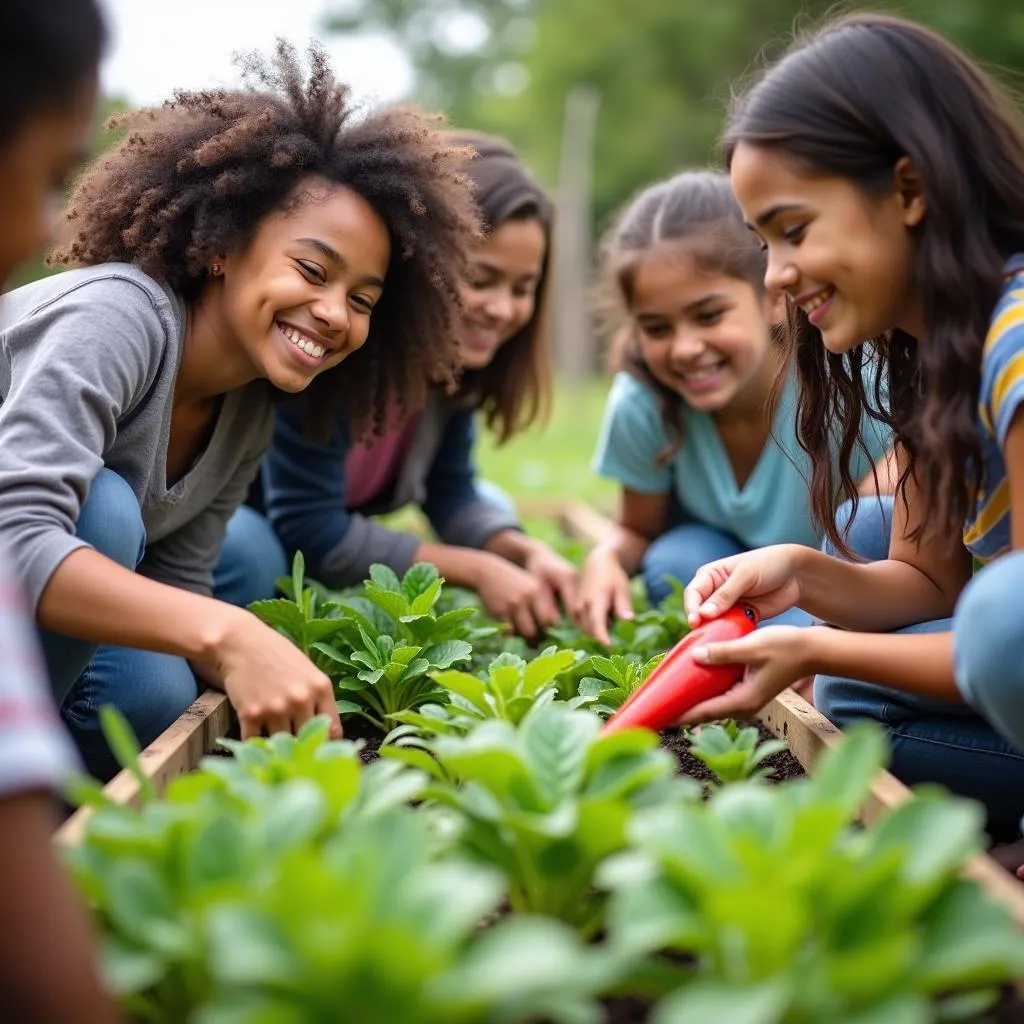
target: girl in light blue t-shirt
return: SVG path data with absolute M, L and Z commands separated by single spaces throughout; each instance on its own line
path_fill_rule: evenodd
M 808 486 L 811 466 L 796 436 L 797 380 L 786 348 L 772 339 L 771 325 L 785 315 L 764 289 L 764 259 L 756 238 L 745 225 L 726 176 L 712 171 L 687 172 L 647 188 L 623 211 L 606 244 L 603 269 L 607 294 L 628 321 L 617 336 L 614 354 L 617 373 L 609 397 L 595 461 L 596 471 L 622 484 L 621 510 L 616 530 L 589 554 L 582 577 L 579 625 L 607 643 L 609 616 L 630 617 L 629 577 L 641 570 L 649 599 L 657 603 L 670 592 L 669 576 L 687 583 L 704 563 L 746 550 L 786 541 L 817 547 L 822 535 L 812 518 Z M 865 493 L 889 489 L 886 457 L 891 437 L 882 425 L 866 416 L 852 471 Z M 862 504 L 856 522 L 887 514 L 878 501 Z M 809 622 L 806 614 L 796 609 L 779 618 L 789 622 Z M 872 467 L 883 459 L 877 479 Z

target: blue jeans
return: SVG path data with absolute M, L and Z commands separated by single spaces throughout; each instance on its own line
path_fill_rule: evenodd
M 901 635 L 953 631 L 957 684 L 967 703 L 961 704 L 899 691 L 851 679 L 818 675 L 814 691 L 815 705 L 840 729 L 865 718 L 880 723 L 887 733 L 892 751 L 891 771 L 906 784 L 937 783 L 958 794 L 975 799 L 987 808 L 990 833 L 1002 839 L 1016 834 L 1024 807 L 1024 626 L 1019 600 L 1024 588 L 1024 555 L 1009 555 L 977 574 L 962 594 L 953 618 L 920 623 L 895 631 Z M 887 550 L 888 529 L 883 549 L 881 531 L 872 550 L 861 547 L 861 538 L 850 536 L 850 548 L 860 555 L 875 560 L 878 550 Z M 879 518 L 879 532 L 886 524 Z
M 41 639 L 53 687 L 64 719 L 91 774 L 105 782 L 119 767 L 104 741 L 99 727 L 98 710 L 105 703 L 115 704 L 127 718 L 142 745 L 150 743 L 194 701 L 198 694 L 198 683 L 186 659 L 156 652 L 102 645 L 43 631 Z M 256 511 L 242 507 L 230 521 L 215 576 L 215 596 L 241 606 L 274 593 L 273 580 L 286 571 L 285 555 L 267 522 Z M 93 482 L 76 524 L 76 534 L 122 566 L 135 570 L 145 552 L 145 529 L 139 504 L 128 484 L 111 470 L 103 469 Z
M 673 577 L 685 586 L 690 582 L 702 566 L 712 561 L 742 553 L 748 549 L 735 537 L 723 531 L 699 522 L 686 522 L 669 529 L 650 544 L 642 560 L 641 570 L 648 599 L 652 605 L 657 605 L 673 592 L 667 577 Z M 801 609 L 792 608 L 759 625 L 810 625 L 814 619 Z

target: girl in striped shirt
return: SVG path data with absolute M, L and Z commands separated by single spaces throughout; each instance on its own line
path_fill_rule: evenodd
M 693 624 L 712 618 L 741 599 L 754 603 L 764 618 L 796 605 L 837 628 L 773 629 L 698 652 L 708 663 L 741 662 L 747 666 L 743 681 L 725 696 L 695 709 L 692 719 L 748 715 L 804 674 L 816 673 L 815 704 L 838 725 L 873 718 L 890 733 L 894 771 L 907 782 L 935 781 L 986 803 L 992 832 L 1015 832 L 1024 808 L 1024 295 L 1024 128 L 1017 110 L 996 84 L 950 43 L 919 25 L 881 15 L 844 18 L 801 43 L 741 99 L 726 133 L 726 155 L 737 200 L 767 251 L 766 286 L 789 295 L 789 331 L 802 383 L 798 416 L 800 435 L 813 463 L 812 503 L 830 538 L 830 551 L 782 544 L 711 563 L 698 571 L 685 596 Z M 900 474 L 887 559 L 870 563 L 852 559 L 833 511 L 846 494 L 856 503 L 848 469 L 834 472 L 829 453 L 833 437 L 855 438 L 865 406 L 893 427 Z M 861 368 L 875 352 L 888 385 L 888 410 L 862 386 Z

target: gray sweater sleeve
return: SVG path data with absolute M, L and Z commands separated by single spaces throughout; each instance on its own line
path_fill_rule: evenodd
M 143 398 L 156 375 L 168 340 L 168 328 L 146 290 L 124 278 L 115 276 L 91 280 L 41 305 L 0 335 L 4 361 L 10 370 L 9 386 L 0 409 L 0 542 L 9 552 L 33 613 L 50 576 L 68 555 L 86 544 L 75 536 L 75 525 L 92 481 L 103 466 L 104 454 L 115 439 L 117 421 Z
M 179 588 L 208 596 L 212 595 L 213 585 L 212 576 L 219 557 L 228 520 L 244 501 L 270 441 L 272 426 L 272 414 L 268 405 L 263 411 L 263 418 L 247 432 L 244 439 L 247 449 L 238 466 L 216 498 L 183 527 L 148 547 L 139 572 L 147 577 Z
M 320 568 L 322 580 L 326 585 L 340 587 L 357 585 L 368 578 L 370 566 L 375 563 L 385 564 L 401 576 L 411 567 L 421 540 L 413 534 L 389 530 L 358 513 L 350 513 L 348 525 L 343 538 L 322 560 Z

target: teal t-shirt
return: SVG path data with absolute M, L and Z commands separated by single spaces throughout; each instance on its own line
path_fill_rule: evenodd
M 659 467 L 655 456 L 669 444 L 670 436 L 662 421 L 658 397 L 649 387 L 622 371 L 615 378 L 608 398 L 594 466 L 600 475 L 614 479 L 630 490 L 649 494 L 675 493 L 686 519 L 712 526 L 734 536 L 748 549 L 787 541 L 817 547 L 822 533 L 815 527 L 809 503 L 810 459 L 800 447 L 796 436 L 797 384 L 794 374 L 788 379 L 775 411 L 772 433 L 743 488 L 738 487 L 726 449 L 712 417 L 679 403 L 684 442 L 674 456 Z M 855 481 L 864 477 L 892 444 L 890 433 L 883 425 L 865 415 L 861 431 L 871 459 L 859 450 L 854 453 L 851 468 Z

